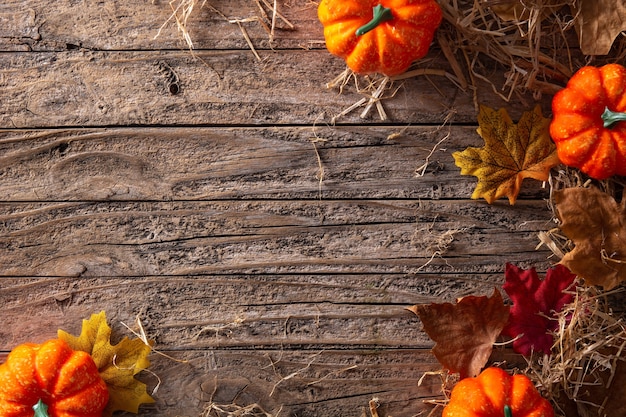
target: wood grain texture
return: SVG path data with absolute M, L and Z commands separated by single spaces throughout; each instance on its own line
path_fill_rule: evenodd
M 545 270 L 554 261 L 545 249 L 536 250 L 538 232 L 552 228 L 552 216 L 545 203 L 548 193 L 538 181 L 526 181 L 515 207 L 502 200 L 492 205 L 470 199 L 476 179 L 460 176 L 451 152 L 483 144 L 476 132 L 476 105 L 506 106 L 514 120 L 536 103 L 526 95 L 505 104 L 488 85 L 465 92 L 443 75 L 416 76 L 394 83 L 382 103 L 390 119 L 382 122 L 374 110 L 361 119 L 362 107 L 332 122 L 334 117 L 368 94 L 350 83 L 341 92 L 324 86 L 346 68 L 343 62 L 325 51 L 315 3 L 307 0 L 277 1 L 280 10 L 295 27 L 293 31 L 280 22 L 273 41 L 263 27 L 263 13 L 253 0 L 216 0 L 197 7 L 188 23 L 196 50 L 191 53 L 170 19 L 172 9 L 168 0 L 112 0 L 104 2 L 6 0 L 0 7 L 0 312 L 0 363 L 15 344 L 54 337 L 58 328 L 78 334 L 82 319 L 105 309 L 116 339 L 129 335 L 138 318 L 158 350 L 176 359 L 152 353 L 154 375 L 141 373 L 158 402 L 141 408 L 139 417 L 209 417 L 208 407 L 258 406 L 274 416 L 363 416 L 372 397 L 380 398 L 380 416 L 406 417 L 428 413 L 434 408 L 423 401 L 440 397 L 440 379 L 433 375 L 416 384 L 425 372 L 439 370 L 418 318 L 404 308 L 416 303 L 449 302 L 470 294 L 489 294 L 502 283 L 505 261 Z M 451 71 L 437 44 L 415 68 Z M 170 94 L 168 67 L 177 75 L 180 91 Z M 255 58 L 240 29 L 244 28 L 261 59 Z M 506 71 L 493 67 L 493 79 L 503 81 Z M 501 360 L 512 360 L 506 349 L 494 353 Z M 359 88 L 367 86 L 368 78 L 359 77 Z
M 546 252 L 534 251 L 537 241 L 536 233 L 550 226 L 542 202 L 519 203 L 514 211 L 503 205 L 476 209 L 476 203 L 463 201 L 440 201 L 436 203 L 397 201 L 360 200 L 356 201 L 312 201 L 180 203 L 98 203 L 10 205 L 11 212 L 0 217 L 6 233 L 0 241 L 4 249 L 0 267 L 4 275 L 76 276 L 175 275 L 255 271 L 265 273 L 339 272 L 344 273 L 401 272 L 408 273 L 415 270 L 461 272 L 500 271 L 503 267 L 503 254 L 512 259 L 539 262 L 547 258 Z
M 335 126 L 284 127 L 276 126 L 268 128 L 144 128 L 34 130 L 0 131 L 0 201 L 137 200 L 169 201 L 247 199 L 353 199 L 408 198 L 428 200 L 469 198 L 476 184 L 476 177 L 460 175 L 452 157 L 452 152 L 483 144 L 474 127 L 440 126 Z M 538 181 L 526 180 L 520 198 L 546 198 L 547 194 Z M 425 169 L 416 170 L 428 162 Z
M 50 1 L 46 0 L 26 3 L 19 0 L 6 0 L 0 8 L 0 20 L 8 22 L 0 30 L 0 46 L 3 50 L 14 49 L 20 50 L 59 51 L 70 49 L 109 50 L 158 50 L 187 49 L 188 45 L 183 41 L 171 12 L 182 2 L 170 2 L 166 0 L 145 1 L 141 0 L 115 0 L 104 2 L 75 4 L 72 0 Z M 317 19 L 315 3 L 307 0 L 289 0 L 278 3 L 279 12 L 293 24 L 293 30 L 279 18 L 276 24 L 275 35 L 272 43 L 264 26 L 271 26 L 270 10 L 264 7 L 264 14 L 254 1 L 234 0 L 228 2 L 220 1 L 198 2 L 186 25 L 196 49 L 250 49 L 236 21 L 239 20 L 255 47 L 259 49 L 300 49 L 314 47 L 320 49 L 324 48 L 321 25 Z
M 266 54 L 261 62 L 247 51 L 220 50 L 216 51 L 199 51 L 192 55 L 188 52 L 48 52 L 0 55 L 0 97 L 4 110 L 0 118 L 0 126 L 20 128 L 113 126 L 122 125 L 323 125 L 367 95 L 358 93 L 353 82 L 342 91 L 325 88 L 328 83 L 345 69 L 345 64 L 323 50 L 277 50 Z M 395 123 L 439 125 L 452 112 L 456 123 L 475 122 L 476 109 L 473 92 L 459 90 L 454 83 L 443 76 L 415 76 L 394 84 L 382 102 L 389 118 Z M 374 109 L 364 119 L 360 117 L 362 107 L 338 119 L 336 123 L 379 123 L 380 119 Z M 477 92 L 476 101 L 496 108 L 506 105 L 486 86 Z M 160 69 L 159 62 L 165 62 L 177 75 L 180 81 L 180 94 L 171 95 L 167 86 L 169 76 Z M 447 62 L 435 56 L 425 62 L 424 67 L 447 68 Z M 512 107 L 512 117 L 518 117 L 529 102 L 521 107 Z

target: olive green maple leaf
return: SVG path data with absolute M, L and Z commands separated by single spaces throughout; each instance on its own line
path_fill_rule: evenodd
M 455 164 L 461 168 L 461 175 L 472 175 L 478 177 L 478 183 L 472 195 L 473 199 L 483 198 L 490 204 L 501 197 L 508 197 L 510 204 L 515 204 L 523 179 L 528 177 L 545 182 L 548 178 L 550 169 L 560 163 L 554 146 L 549 134 L 550 119 L 543 117 L 539 105 L 532 111 L 525 112 L 515 125 L 505 109 L 496 110 L 481 105 L 478 117 L 478 132 L 485 142 L 485 146 L 481 148 L 470 147 L 461 152 L 453 152 Z
M 139 405 L 143 403 L 151 403 L 155 400 L 147 393 L 145 384 L 133 377 L 151 364 L 147 357 L 153 348 L 140 339 L 131 339 L 125 338 L 115 345 L 110 344 L 111 330 L 107 322 L 105 312 L 103 311 L 97 314 L 93 314 L 88 320 L 83 320 L 81 334 L 77 337 L 58 329 L 58 338 L 68 343 L 72 349 L 84 351 L 91 355 L 99 371 L 101 378 L 106 382 L 109 392 L 109 402 L 103 413 L 104 416 L 111 416 L 114 411 L 119 410 L 138 413 Z

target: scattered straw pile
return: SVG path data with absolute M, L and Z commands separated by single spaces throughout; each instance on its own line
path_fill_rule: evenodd
M 572 22 L 563 16 L 560 11 L 540 0 L 523 1 L 527 8 L 526 13 L 518 19 L 505 21 L 496 13 L 497 7 L 503 7 L 507 2 L 493 0 L 489 1 L 445 0 L 441 2 L 445 21 L 438 37 L 438 42 L 463 86 L 467 85 L 474 86 L 477 80 L 482 80 L 492 85 L 495 93 L 508 101 L 515 92 L 532 91 L 537 98 L 543 93 L 554 94 L 573 72 L 573 64 L 568 39 L 572 40 L 571 33 Z M 493 81 L 494 62 L 500 65 L 507 70 L 500 86 Z
M 566 307 L 559 317 L 559 328 L 556 334 L 555 350 L 553 354 L 530 362 L 526 372 L 540 388 L 543 394 L 558 406 L 561 415 L 572 416 L 618 416 L 623 402 L 623 385 L 626 374 L 626 358 L 623 354 L 626 344 L 626 328 L 623 322 L 611 313 L 607 297 L 617 294 L 603 294 L 593 287 L 580 287 L 576 293 L 574 302 Z

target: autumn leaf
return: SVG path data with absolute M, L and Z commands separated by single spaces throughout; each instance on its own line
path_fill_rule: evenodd
M 456 165 L 461 168 L 461 175 L 473 175 L 478 177 L 478 183 L 472 195 L 472 199 L 483 198 L 490 204 L 500 197 L 507 196 L 510 203 L 514 205 L 524 178 L 531 178 L 541 181 L 547 180 L 551 168 L 559 163 L 555 147 L 549 135 L 549 119 L 543 117 L 539 105 L 532 111 L 523 114 L 517 125 L 513 123 L 505 109 L 497 111 L 481 105 L 478 117 L 479 126 L 478 131 L 485 141 L 485 148 L 468 148 L 461 152 L 453 152 Z
M 575 27 L 577 31 L 581 50 L 584 54 L 591 55 L 604 55 L 608 54 L 616 37 L 623 31 L 626 30 L 626 3 L 622 0 L 587 0 L 575 2 L 571 5 L 572 13 L 576 17 L 575 22 Z
M 66 342 L 75 350 L 83 350 L 91 355 L 99 370 L 101 377 L 107 384 L 109 390 L 110 398 L 103 415 L 110 416 L 114 411 L 121 410 L 138 414 L 140 404 L 155 402 L 147 392 L 145 384 L 135 379 L 134 375 L 151 365 L 147 357 L 151 350 L 151 346 L 145 344 L 142 340 L 125 338 L 116 345 L 110 345 L 111 329 L 107 323 L 105 312 L 103 311 L 98 314 L 93 314 L 89 320 L 83 320 L 82 328 L 80 336 L 76 337 L 61 330 L 58 331 L 58 337 Z
M 571 188 L 555 191 L 553 195 L 558 216 L 561 222 L 560 229 L 575 244 L 574 249 L 566 254 L 560 262 L 571 270 L 584 279 L 586 284 L 602 286 L 605 290 L 610 290 L 626 279 L 626 218 L 625 199 L 619 204 L 609 195 L 596 188 Z
M 509 314 L 509 307 L 505 306 L 500 292 L 495 288 L 492 297 L 482 296 L 469 296 L 461 298 L 456 304 L 449 303 L 422 305 L 417 305 L 407 308 L 420 317 L 425 331 L 436 344 L 433 349 L 434 354 L 443 367 L 452 372 L 458 372 L 462 378 L 477 376 L 488 360 L 493 348 L 493 344 L 507 322 Z
M 559 265 L 547 271 L 545 279 L 540 280 L 534 268 L 524 270 L 507 262 L 505 270 L 506 281 L 503 287 L 513 302 L 510 312 L 509 320 L 502 333 L 513 338 L 513 350 L 525 356 L 530 356 L 532 352 L 542 352 L 546 354 L 550 354 L 554 339 L 552 332 L 558 329 L 557 314 L 561 312 L 564 306 L 572 302 L 574 298 L 574 294 L 566 290 L 572 290 L 576 275 L 571 273 L 565 266 Z

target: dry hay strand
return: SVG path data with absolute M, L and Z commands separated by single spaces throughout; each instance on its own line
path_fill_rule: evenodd
M 442 69 L 426 68 L 419 68 L 411 67 L 406 73 L 391 77 L 380 74 L 369 74 L 365 75 L 357 74 L 349 68 L 347 68 L 332 80 L 326 84 L 326 89 L 337 89 L 341 95 L 347 86 L 353 86 L 356 92 L 363 97 L 331 118 L 330 124 L 334 125 L 338 120 L 358 109 L 362 109 L 359 115 L 361 119 L 366 119 L 372 109 L 376 108 L 378 116 L 381 121 L 388 121 L 388 116 L 383 105 L 383 101 L 394 97 L 402 86 L 399 82 L 411 78 L 419 76 L 442 76 L 447 78 L 458 85 L 461 85 L 456 76 Z
M 205 408 L 201 416 L 202 417 L 242 417 L 246 416 L 251 417 L 279 417 L 280 411 L 276 414 L 272 414 L 267 412 L 259 405 L 255 403 L 245 406 L 240 406 L 236 404 L 218 404 L 211 401 Z
M 257 403 L 253 403 L 246 405 L 240 405 L 236 403 L 241 392 L 236 395 L 232 402 L 222 404 L 214 401 L 215 395 L 219 387 L 218 380 L 215 376 L 215 384 L 208 403 L 204 408 L 200 416 L 201 417 L 273 417 L 278 417 L 282 409 L 282 405 L 275 414 L 266 411 L 262 406 Z
M 208 6 L 211 10 L 230 23 L 238 26 L 246 42 L 257 59 L 262 61 L 247 31 L 242 23 L 254 22 L 259 23 L 268 35 L 270 46 L 274 44 L 276 31 L 280 20 L 281 25 L 280 30 L 295 30 L 295 25 L 288 20 L 278 9 L 277 0 L 253 0 L 260 12 L 260 15 L 237 19 L 229 18 L 214 7 L 209 4 Z M 189 20 L 196 9 L 204 7 L 208 0 L 171 0 L 169 3 L 172 12 L 168 19 L 162 24 L 154 38 L 156 39 L 162 31 L 171 21 L 175 22 L 178 31 L 190 50 L 194 49 L 193 41 L 189 29 Z
M 199 2 L 198 0 L 171 0 L 169 3 L 172 12 L 168 19 L 162 24 L 154 38 L 155 39 L 159 37 L 162 31 L 171 21 L 175 22 L 178 31 L 190 50 L 194 48 L 193 42 L 188 27 L 188 21 L 194 10 Z M 203 0 L 200 6 L 201 8 L 206 4 L 206 0 Z
M 580 417 L 605 415 L 604 408 L 608 405 L 607 400 L 611 392 L 618 367 L 623 374 L 626 358 L 624 351 L 626 347 L 626 328 L 623 321 L 611 311 L 607 299 L 624 290 L 620 289 L 608 293 L 601 292 L 595 287 L 578 286 L 574 302 L 566 306 L 558 316 L 559 327 L 555 335 L 555 342 L 552 355 L 548 355 L 529 361 L 528 368 L 525 372 L 533 381 L 543 395 L 552 401 L 563 415 L 571 415 L 575 411 Z

